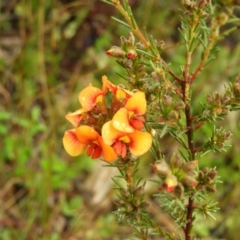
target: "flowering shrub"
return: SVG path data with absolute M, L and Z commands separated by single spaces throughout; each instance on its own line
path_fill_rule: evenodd
M 218 124 L 231 111 L 236 111 L 240 109 L 240 77 L 238 76 L 233 84 L 226 85 L 223 93 L 214 93 L 205 97 L 205 102 L 201 104 L 201 111 L 193 112 L 192 95 L 192 84 L 196 82 L 204 68 L 216 57 L 217 50 L 217 42 L 236 28 L 234 27 L 221 32 L 222 26 L 237 21 L 233 13 L 233 4 L 224 9 L 222 1 L 212 4 L 210 0 L 182 1 L 182 23 L 180 31 L 185 49 L 184 61 L 180 68 L 180 73 L 172 69 L 169 64 L 165 62 L 162 56 L 165 44 L 162 40 L 157 40 L 152 37 L 142 33 L 135 20 L 127 0 L 120 0 L 104 1 L 112 5 L 122 14 L 126 21 L 113 18 L 132 30 L 127 37 L 121 36 L 121 46 L 113 46 L 106 53 L 109 57 L 114 57 L 126 72 L 124 78 L 127 82 L 130 90 L 112 84 L 104 75 L 102 79 L 103 86 L 101 90 L 90 85 L 80 92 L 79 99 L 82 109 L 66 115 L 66 119 L 75 127 L 65 132 L 63 139 L 63 143 L 66 150 L 71 156 L 77 156 L 86 150 L 88 155 L 94 158 L 102 158 L 112 167 L 117 167 L 120 173 L 117 179 L 121 178 L 127 183 L 125 187 L 116 179 L 113 179 L 116 184 L 118 192 L 117 197 L 114 201 L 118 208 L 116 214 L 119 222 L 127 223 L 134 227 L 137 236 L 142 239 L 148 239 L 149 233 L 164 236 L 164 239 L 179 239 L 192 240 L 196 238 L 192 230 L 197 213 L 214 218 L 213 214 L 218 210 L 217 203 L 212 199 L 208 202 L 209 193 L 216 191 L 216 185 L 220 182 L 216 167 L 200 168 L 199 162 L 204 160 L 204 156 L 209 152 L 220 152 L 225 151 L 231 134 Z M 161 200 L 161 208 L 169 214 L 175 222 L 178 232 L 170 232 L 162 228 L 149 217 L 147 211 L 148 203 L 146 202 L 144 190 L 145 186 L 141 178 L 137 180 L 136 173 L 138 169 L 139 157 L 150 150 L 153 158 L 152 168 L 158 178 L 151 181 L 158 183 L 155 197 Z M 171 136 L 178 144 L 177 152 L 171 153 L 171 157 L 166 157 L 161 150 L 160 139 L 165 135 Z M 194 137 L 196 132 L 202 131 L 204 125 L 211 125 L 211 134 L 199 144 Z M 111 101 L 108 105 L 104 96 L 111 93 Z

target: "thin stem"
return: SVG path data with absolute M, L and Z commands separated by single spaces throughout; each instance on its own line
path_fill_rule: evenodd
M 132 188 L 134 185 L 133 177 L 133 173 L 134 167 L 133 166 L 129 166 L 129 163 L 128 166 L 126 173 L 126 180 L 129 188 Z
M 187 131 L 186 135 L 187 133 L 188 143 L 188 147 L 190 151 L 191 155 L 190 157 L 190 161 L 193 160 L 194 160 L 195 156 L 195 151 L 193 139 L 193 130 L 192 119 L 190 106 L 189 102 L 184 101 L 186 102 L 184 103 L 187 103 L 185 110 L 186 121 L 187 127 Z M 186 100 L 188 101 L 191 99 Z
M 195 159 L 195 149 L 193 139 L 193 135 L 194 131 L 192 122 L 191 107 L 191 102 L 190 89 L 192 81 L 192 77 L 190 72 L 190 68 L 192 60 L 192 45 L 196 35 L 195 30 L 199 20 L 197 16 L 195 16 L 192 20 L 191 24 L 190 25 L 190 32 L 189 39 L 187 45 L 187 53 L 185 66 L 184 73 L 184 83 L 182 86 L 183 93 L 183 97 L 186 107 L 185 106 L 186 126 L 187 132 L 186 132 L 188 144 L 189 156 L 189 161 L 191 161 Z M 185 227 L 184 230 L 185 236 L 185 240 L 191 240 L 191 232 L 193 224 L 193 221 L 194 201 L 192 197 L 192 194 L 190 194 L 188 201 L 186 218 L 187 222 Z M 197 70 L 195 77 L 197 77 L 198 71 L 200 70 Z
M 187 103 L 189 104 L 186 107 L 185 111 L 187 128 L 188 148 L 190 152 L 190 160 L 194 160 L 195 156 L 195 151 L 193 139 L 193 132 L 192 119 L 191 115 L 190 102 Z M 190 194 L 187 209 L 187 213 L 186 217 L 187 223 L 184 230 L 185 234 L 185 240 L 191 240 L 191 231 L 193 224 L 193 215 L 194 205 L 194 201 L 191 195 Z M 186 88 L 184 89 L 188 89 L 190 88 Z M 188 100 L 189 101 L 189 98 Z
M 190 152 L 190 161 L 195 159 L 195 151 L 193 139 L 193 130 L 192 121 L 190 104 L 189 91 L 189 83 L 185 83 L 184 94 L 186 107 L 185 110 L 186 121 L 187 129 L 188 147 L 188 148 Z M 184 230 L 185 236 L 185 240 L 191 240 L 191 231 L 193 224 L 193 219 L 194 201 L 191 194 L 189 197 L 189 199 L 187 209 L 187 213 L 186 217 L 187 223 Z
M 195 15 L 193 18 L 191 23 L 190 24 L 190 33 L 187 45 L 187 54 L 185 67 L 184 78 L 185 82 L 191 83 L 190 82 L 190 67 L 192 59 L 192 45 L 194 40 L 196 36 L 196 27 L 199 22 L 199 20 L 198 16 Z
M 141 41 L 145 46 L 148 50 L 150 48 L 150 44 L 143 35 L 139 29 L 136 25 L 137 24 L 133 24 L 132 20 L 121 4 L 119 0 L 112 0 L 113 3 L 119 12 L 123 15 L 125 19 L 134 31 L 137 36 L 138 36 Z
M 147 235 L 144 229 L 141 229 L 142 240 L 147 240 Z
M 168 68 L 167 69 L 167 72 L 180 84 L 184 81 L 179 77 L 168 67 L 166 62 L 161 58 L 159 54 L 156 56 L 156 54 L 150 47 L 150 43 L 149 42 L 144 36 L 136 24 L 137 23 L 133 23 L 132 19 L 129 15 L 127 11 L 126 12 L 119 0 L 112 0 L 113 3 L 117 9 L 124 17 L 127 22 L 131 27 L 132 29 L 146 48 L 147 49 L 151 51 L 156 58 L 156 60 L 162 63 L 164 67 Z
M 193 224 L 193 216 L 194 204 L 194 200 L 190 197 L 189 196 L 189 200 L 187 208 L 187 223 L 184 230 L 185 234 L 185 240 L 191 240 L 191 231 Z
M 187 58 L 185 66 L 185 70 L 184 75 L 185 82 L 189 82 L 189 78 L 190 68 L 192 53 L 190 52 L 187 53 Z
M 203 57 L 201 61 L 195 71 L 192 75 L 190 81 L 191 83 L 195 80 L 202 70 L 209 56 L 210 52 L 213 47 L 215 41 L 212 39 L 210 39 L 206 48 L 204 52 Z

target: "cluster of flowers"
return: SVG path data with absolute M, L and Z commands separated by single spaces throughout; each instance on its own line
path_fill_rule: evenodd
M 102 81 L 103 85 L 102 89 L 96 88 L 91 84 L 80 92 L 79 99 L 82 108 L 74 112 L 66 114 L 66 118 L 75 128 L 68 130 L 64 133 L 63 142 L 64 147 L 68 154 L 72 156 L 77 156 L 81 154 L 86 150 L 88 156 L 94 159 L 102 157 L 105 161 L 110 162 L 114 161 L 119 157 L 124 159 L 129 154 L 135 156 L 139 156 L 145 153 L 150 149 L 152 142 L 152 136 L 147 132 L 142 131 L 145 121 L 144 116 L 147 107 L 145 95 L 142 91 L 130 92 L 123 87 L 114 85 L 108 80 L 106 76 L 102 76 Z M 109 92 L 112 96 L 110 106 L 106 104 Z

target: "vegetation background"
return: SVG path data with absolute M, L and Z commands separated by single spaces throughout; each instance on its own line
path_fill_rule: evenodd
M 113 83 L 125 83 L 115 72 L 124 74 L 113 58 L 107 57 L 105 53 L 112 45 L 120 45 L 120 36 L 129 34 L 127 29 L 112 20 L 110 16 L 119 16 L 113 7 L 96 0 L 0 0 L 0 175 L 0 240 L 60 240 L 64 239 L 77 240 L 111 240 L 134 239 L 128 226 L 119 226 L 112 211 L 116 210 L 112 201 L 114 195 L 111 178 L 115 173 L 112 169 L 102 167 L 103 162 L 90 160 L 86 155 L 74 158 L 67 155 L 62 146 L 63 132 L 71 127 L 64 117 L 66 113 L 79 109 L 78 94 L 90 81 L 96 86 L 101 87 L 101 76 L 106 74 Z M 217 220 L 197 218 L 194 230 L 201 239 L 220 239 L 239 240 L 240 216 L 240 115 L 232 114 L 219 125 L 225 125 L 233 134 L 231 142 L 232 146 L 226 154 L 207 155 L 201 165 L 206 166 L 217 166 L 223 182 L 212 197 L 218 200 L 220 210 L 215 216 Z M 164 59 L 170 63 L 175 72 L 180 73 L 180 65 L 184 63 L 184 49 L 178 29 L 180 25 L 180 1 L 176 0 L 131 0 L 130 3 L 139 25 L 147 28 L 147 32 L 151 34 L 157 39 L 165 41 Z M 223 89 L 224 84 L 233 81 L 240 72 L 240 35 L 238 29 L 219 44 L 220 50 L 217 59 L 207 67 L 193 87 L 194 104 L 196 113 L 201 109 L 200 102 L 205 100 L 205 95 Z M 150 215 L 166 228 L 173 230 L 174 224 L 159 208 L 160 202 L 151 196 L 158 191 L 156 185 L 147 184 L 148 201 L 152 204 L 149 208 Z M 146 178 L 154 178 L 151 168 L 152 159 L 150 155 L 145 155 L 142 159 L 139 174 Z M 169 138 L 165 137 L 161 144 L 164 154 L 171 154 L 176 146 Z M 205 136 L 195 136 L 199 141 L 208 136 L 209 129 L 205 128 Z M 234 13 L 240 17 L 240 10 L 236 9 Z

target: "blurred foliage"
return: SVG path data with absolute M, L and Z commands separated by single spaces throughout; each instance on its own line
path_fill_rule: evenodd
M 47 0 L 1 0 L 0 5 L 0 102 L 0 201 L 1 205 L 0 222 L 0 235 L 2 240 L 21 239 L 19 240 L 56 239 L 109 239 L 114 240 L 129 239 L 130 230 L 126 227 L 119 228 L 115 222 L 112 205 L 103 211 L 105 215 L 100 216 L 87 204 L 88 198 L 84 188 L 85 181 L 90 176 L 95 163 L 85 156 L 71 158 L 65 152 L 62 146 L 63 132 L 70 127 L 64 117 L 67 112 L 81 107 L 76 100 L 79 91 L 91 81 L 98 87 L 102 75 L 106 74 L 114 83 L 125 83 L 116 73 L 122 71 L 112 58 L 106 56 L 105 51 L 120 42 L 119 36 L 128 34 L 128 29 L 117 25 L 110 17 L 117 14 L 113 8 L 97 0 L 82 1 Z M 224 155 L 207 155 L 201 166 L 217 166 L 223 182 L 215 196 L 221 209 L 218 213 L 216 222 L 208 220 L 208 224 L 200 222 L 194 226 L 199 238 L 209 235 L 214 239 L 238 239 L 239 219 L 240 176 L 239 172 L 240 164 L 240 120 L 238 115 L 232 115 L 226 120 L 230 130 L 233 134 L 231 150 Z M 146 26 L 148 32 L 157 39 L 166 41 L 165 59 L 171 62 L 171 66 L 176 73 L 181 71 L 175 67 L 183 64 L 183 47 L 175 43 L 180 39 L 179 28 L 179 1 L 149 0 L 130 1 L 140 26 Z M 221 44 L 217 60 L 211 63 L 202 74 L 202 79 L 209 79 L 204 84 L 198 83 L 193 89 L 193 94 L 199 93 L 203 97 L 211 91 L 213 84 L 218 91 L 220 83 L 233 81 L 239 72 L 240 58 L 239 29 L 229 35 Z M 167 155 L 176 145 L 164 138 L 162 144 Z M 151 160 L 147 155 L 140 163 L 150 169 Z M 195 112 L 200 111 L 199 99 L 195 104 Z M 211 137 L 211 129 L 206 127 L 205 135 Z M 236 15 L 240 16 L 239 9 L 236 9 Z M 201 136 L 196 136 L 201 144 Z M 142 174 L 151 174 L 150 170 Z

